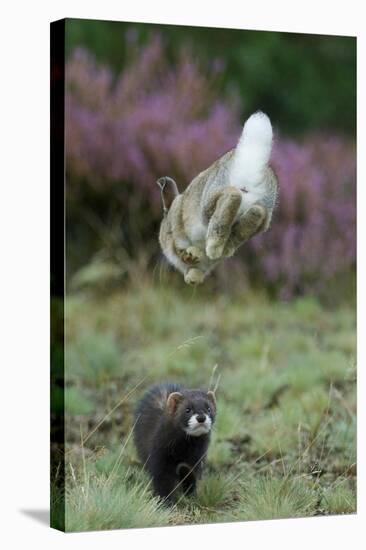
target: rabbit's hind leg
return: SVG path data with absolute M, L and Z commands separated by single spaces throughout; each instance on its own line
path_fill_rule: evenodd
M 206 237 L 206 254 L 211 260 L 215 260 L 221 258 L 226 244 L 230 236 L 231 230 L 237 216 L 242 199 L 242 195 L 239 189 L 230 186 L 225 188 L 216 195 L 215 200 L 215 207 L 209 222 Z
M 233 226 L 230 238 L 227 241 L 223 254 L 223 256 L 228 257 L 232 256 L 237 248 L 246 241 L 260 232 L 264 231 L 267 227 L 269 222 L 268 219 L 269 218 L 267 209 L 263 206 L 255 203 Z

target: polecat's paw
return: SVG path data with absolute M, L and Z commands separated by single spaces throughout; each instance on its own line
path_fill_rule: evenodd
M 203 254 L 201 250 L 194 246 L 190 246 L 185 250 L 183 250 L 181 254 L 181 258 L 183 261 L 185 263 L 193 265 L 199 263 L 199 262 L 202 258 Z
M 216 239 L 208 239 L 206 245 L 206 256 L 212 260 L 216 260 L 222 257 L 224 249 L 225 243 L 222 243 Z
M 192 268 L 187 271 L 184 277 L 185 282 L 190 285 L 196 285 L 201 284 L 204 280 L 204 273 L 196 268 Z

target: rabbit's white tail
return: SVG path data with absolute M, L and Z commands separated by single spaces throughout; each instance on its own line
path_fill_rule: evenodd
M 232 186 L 243 188 L 250 192 L 262 181 L 266 167 L 269 161 L 271 153 L 273 133 L 271 123 L 269 117 L 262 112 L 257 112 L 249 117 L 245 124 L 234 155 L 231 168 L 229 181 Z

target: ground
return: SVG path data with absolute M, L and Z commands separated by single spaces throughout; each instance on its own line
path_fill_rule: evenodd
M 333 310 L 324 308 L 313 298 L 300 298 L 287 303 L 270 300 L 257 294 L 222 294 L 137 280 L 129 288 L 97 297 L 86 292 L 68 294 L 66 306 L 66 470 L 67 476 L 66 529 L 73 531 L 199 523 L 351 513 L 356 511 L 356 420 L 355 307 L 339 306 Z M 150 384 L 163 381 L 176 381 L 193 388 L 217 387 L 218 412 L 208 456 L 207 467 L 195 498 L 182 498 L 173 508 L 162 506 L 152 495 L 149 479 L 137 459 L 132 439 L 134 405 Z

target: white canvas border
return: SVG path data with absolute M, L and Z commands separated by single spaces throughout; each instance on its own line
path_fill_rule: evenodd
M 245 3 L 241 8 L 237 1 L 228 0 L 224 3 L 186 1 L 180 4 L 155 0 L 129 3 L 110 0 L 84 2 L 65 0 L 61 3 L 25 2 L 13 1 L 3 11 L 1 39 L 2 65 L 2 183 L 1 207 L 2 277 L 2 344 L 0 354 L 2 381 L 1 411 L 2 429 L 1 471 L 4 475 L 1 488 L 1 538 L 7 540 L 6 547 L 71 548 L 173 548 L 222 548 L 229 545 L 253 548 L 309 549 L 361 547 L 361 529 L 365 520 L 364 436 L 359 437 L 359 496 L 357 516 L 297 519 L 261 522 L 119 531 L 64 535 L 48 528 L 22 512 L 26 510 L 43 510 L 48 507 L 49 361 L 49 28 L 49 21 L 67 16 L 87 18 L 153 22 L 358 36 L 358 99 L 366 97 L 365 74 L 365 32 L 362 28 L 362 4 L 355 1 L 344 3 L 307 1 L 299 4 L 284 1 Z M 365 229 L 363 210 L 365 203 L 365 127 L 365 108 L 358 100 L 358 259 L 359 337 L 364 326 L 365 294 L 362 283 L 365 279 L 365 252 L 361 236 Z M 363 405 L 365 388 L 363 369 L 365 353 L 361 336 L 358 340 L 359 410 L 359 434 L 365 431 L 365 409 Z

